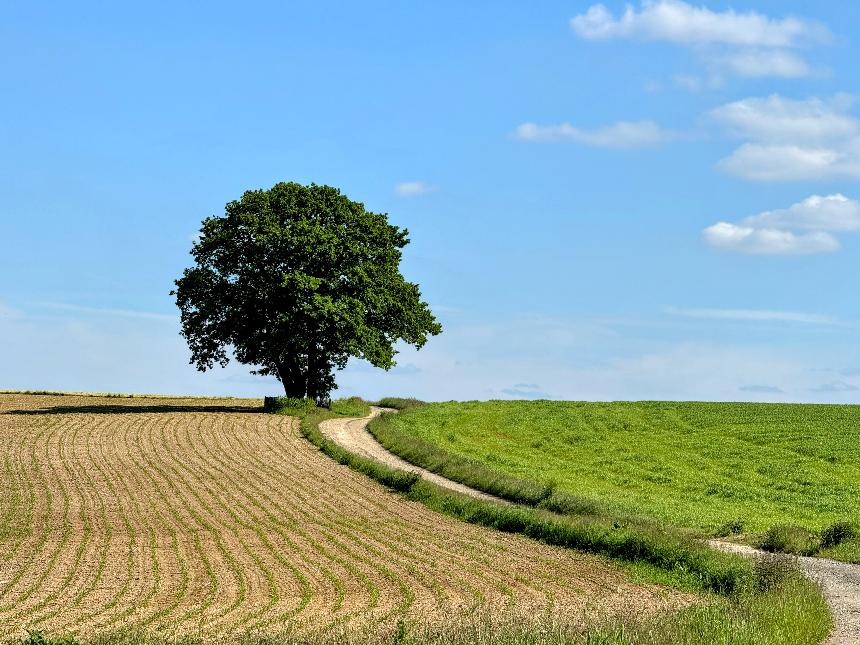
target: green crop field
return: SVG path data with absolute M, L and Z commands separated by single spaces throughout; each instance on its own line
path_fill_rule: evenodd
M 492 401 L 429 404 L 389 417 L 375 433 L 390 448 L 398 452 L 398 437 L 417 438 L 501 473 L 556 486 L 558 490 L 592 499 L 613 512 L 640 515 L 668 524 L 713 533 L 732 522 L 745 533 L 761 533 L 776 525 L 790 524 L 818 531 L 837 521 L 860 523 L 860 406 L 652 402 L 591 403 L 542 401 Z M 853 539 L 821 552 L 843 560 L 860 561 L 860 544 Z

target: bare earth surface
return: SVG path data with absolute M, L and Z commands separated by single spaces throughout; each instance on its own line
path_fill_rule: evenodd
M 834 630 L 825 645 L 860 645 L 860 566 L 818 558 L 802 557 L 797 559 L 804 573 L 821 584 L 823 591 L 834 617 Z M 321 430 L 332 440 L 353 451 L 378 460 L 390 466 L 419 473 L 423 477 L 442 487 L 483 499 L 506 503 L 502 500 L 445 478 L 405 461 L 384 448 L 366 428 L 369 420 L 383 412 L 383 408 L 372 408 L 371 416 L 361 419 L 334 419 L 321 424 Z M 750 556 L 762 557 L 765 553 L 748 546 L 715 540 L 710 542 L 714 547 Z
M 294 419 L 259 413 L 259 401 L 229 400 L 118 398 L 1 394 L 0 399 L 0 635 L 20 635 L 29 626 L 55 634 L 93 635 L 127 626 L 158 635 L 224 635 L 256 632 L 336 633 L 346 626 L 390 627 L 400 617 L 422 621 L 449 621 L 460 612 L 481 608 L 535 616 L 547 610 L 581 622 L 597 615 L 638 615 L 690 603 L 691 597 L 655 586 L 633 585 L 620 570 L 603 560 L 452 520 L 389 492 L 368 478 L 330 460 L 300 436 Z

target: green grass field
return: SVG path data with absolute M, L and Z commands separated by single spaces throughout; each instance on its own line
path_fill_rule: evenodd
M 392 431 L 388 436 L 407 435 L 433 444 L 453 455 L 469 459 L 495 471 L 556 486 L 558 490 L 594 499 L 612 512 L 646 516 L 666 524 L 712 532 L 738 519 L 747 533 L 763 532 L 777 524 L 791 524 L 817 531 L 837 521 L 860 522 L 860 406 L 650 402 L 596 403 L 538 401 L 492 401 L 430 404 L 408 410 L 385 421 Z M 821 553 L 844 560 L 860 562 L 860 544 L 853 540 Z

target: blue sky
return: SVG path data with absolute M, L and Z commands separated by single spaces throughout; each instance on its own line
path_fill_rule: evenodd
M 636 2 L 628 7 L 621 2 L 325 3 L 96 3 L 0 3 L 0 293 L 0 388 L 255 395 L 279 392 L 279 385 L 236 364 L 201 375 L 190 366 L 169 291 L 184 267 L 199 222 L 248 189 L 269 187 L 280 180 L 331 184 L 412 232 L 403 271 L 420 285 L 446 329 L 419 352 L 403 350 L 398 367 L 387 373 L 354 361 L 338 378 L 341 394 L 412 395 L 432 400 L 485 398 L 671 399 L 860 402 L 860 305 L 855 287 L 860 247 L 860 90 L 856 68 L 860 6 L 839 2 Z

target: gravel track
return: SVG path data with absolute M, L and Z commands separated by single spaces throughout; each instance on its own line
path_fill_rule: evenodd
M 337 633 L 344 627 L 390 629 L 400 617 L 439 623 L 475 608 L 533 616 L 549 610 L 579 622 L 601 614 L 632 615 L 680 606 L 693 599 L 671 590 L 629 583 L 622 571 L 600 559 L 452 520 L 390 492 L 368 478 L 330 460 L 300 436 L 295 419 L 257 413 L 258 402 L 106 398 L 1 394 L 0 399 L 0 634 L 13 636 L 28 628 L 86 637 L 119 628 L 138 628 L 165 636 L 221 636 L 251 632 Z
M 821 558 L 799 557 L 798 564 L 806 575 L 820 584 L 834 618 L 834 630 L 824 645 L 860 645 L 860 566 Z M 333 419 L 320 424 L 321 431 L 335 442 L 352 451 L 377 460 L 392 467 L 418 473 L 424 478 L 444 488 L 482 499 L 506 504 L 510 502 L 471 488 L 405 461 L 384 448 L 366 428 L 369 421 L 384 412 L 394 412 L 385 408 L 372 407 L 369 417 L 350 419 Z M 764 557 L 770 554 L 748 546 L 713 539 L 710 544 L 715 548 L 752 557 Z

